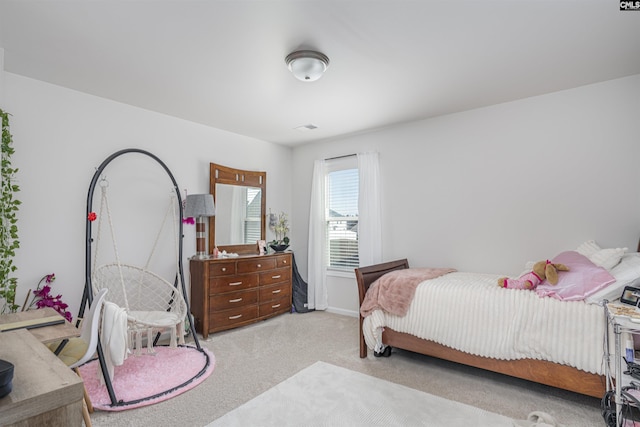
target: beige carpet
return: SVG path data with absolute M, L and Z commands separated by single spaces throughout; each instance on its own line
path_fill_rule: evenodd
M 347 369 L 515 419 L 525 419 L 532 411 L 544 411 L 569 427 L 603 427 L 599 399 L 589 397 L 404 351 L 394 352 L 390 358 L 376 358 L 370 353 L 368 358 L 360 359 L 358 355 L 358 318 L 324 312 L 286 314 L 246 327 L 210 335 L 208 340 L 201 340 L 202 344 L 214 353 L 216 360 L 215 371 L 206 381 L 180 396 L 158 404 L 121 412 L 96 411 L 92 416 L 93 427 L 166 426 L 205 426 L 319 361 Z
M 268 427 L 356 427 L 375 426 L 396 427 L 417 426 L 440 427 L 465 427 L 470 425 L 500 427 L 514 427 L 511 419 L 467 405 L 459 403 L 323 362 L 317 362 L 288 379 L 213 422 L 207 427 L 257 426 Z

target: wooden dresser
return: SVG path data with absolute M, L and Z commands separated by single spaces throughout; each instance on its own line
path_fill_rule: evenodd
M 267 255 L 242 255 L 236 258 L 190 259 L 191 299 L 191 310 L 195 318 L 195 329 L 206 339 L 208 334 L 249 324 L 291 311 L 292 301 L 292 257 L 290 253 L 278 253 Z

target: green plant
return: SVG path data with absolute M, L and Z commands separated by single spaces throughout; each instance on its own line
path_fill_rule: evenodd
M 18 306 L 15 302 L 17 283 L 17 278 L 12 276 L 17 268 L 12 261 L 19 246 L 17 220 L 17 211 L 21 202 L 14 198 L 14 194 L 19 191 L 19 187 L 13 182 L 18 169 L 12 167 L 11 157 L 14 153 L 9 125 L 9 114 L 0 109 L 0 114 L 2 122 L 1 153 L 1 175 L 2 181 L 0 195 L 0 298 L 3 302 L 1 313 L 17 311 Z

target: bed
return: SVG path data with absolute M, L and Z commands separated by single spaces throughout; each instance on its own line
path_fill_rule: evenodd
M 626 248 L 601 248 L 593 241 L 588 241 L 576 249 L 559 254 L 553 261 L 568 260 L 571 271 L 560 274 L 561 282 L 553 289 L 543 282 L 535 291 L 501 288 L 497 285 L 498 275 L 451 271 L 418 283 L 405 315 L 387 311 L 384 305 L 371 307 L 371 296 L 379 283 L 410 268 L 405 259 L 355 269 L 360 301 L 360 358 L 366 358 L 370 348 L 378 355 L 388 355 L 390 347 L 411 351 L 599 398 L 606 392 L 605 349 L 607 324 L 603 301 L 613 301 L 620 296 L 625 286 L 640 286 L 640 242 L 638 252 L 628 253 Z M 366 304 L 368 311 L 362 315 Z

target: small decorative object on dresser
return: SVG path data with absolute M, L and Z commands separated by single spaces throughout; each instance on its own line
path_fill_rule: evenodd
M 278 216 L 272 228 L 271 225 L 271 220 L 270 223 L 270 227 L 275 233 L 276 239 L 270 242 L 269 246 L 276 252 L 284 252 L 289 246 L 289 242 L 290 240 L 287 234 L 289 231 L 289 226 L 287 214 L 282 211 Z
M 265 240 L 258 240 L 257 242 L 258 246 L 259 254 L 263 255 L 267 253 L 266 242 Z
M 292 303 L 292 256 L 289 252 L 266 255 L 241 255 L 236 258 L 225 258 L 201 260 L 197 259 L 190 259 L 191 291 L 191 306 L 195 321 L 195 329 L 206 339 L 208 334 L 249 324 L 291 311 Z
M 285 244 L 277 245 L 271 244 L 270 246 L 275 252 L 280 253 L 285 251 L 289 246 L 290 245 Z

